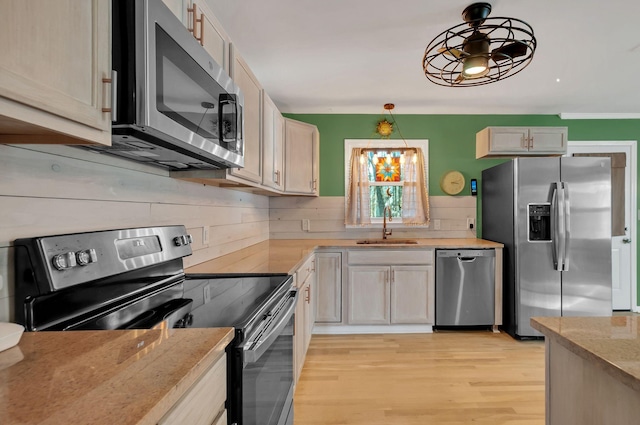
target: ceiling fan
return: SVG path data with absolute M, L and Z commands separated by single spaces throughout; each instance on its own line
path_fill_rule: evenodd
M 531 26 L 520 19 L 502 17 L 488 18 L 492 8 L 489 3 L 474 3 L 464 9 L 462 17 L 465 22 L 444 31 L 432 40 L 427 47 L 423 59 L 423 69 L 426 77 L 435 84 L 454 87 L 475 86 L 492 83 L 516 74 L 526 67 L 531 61 L 536 48 L 536 40 Z

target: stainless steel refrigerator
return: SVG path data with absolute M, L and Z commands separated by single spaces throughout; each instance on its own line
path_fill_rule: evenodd
M 504 243 L 503 280 L 503 329 L 515 337 L 538 337 L 542 335 L 530 326 L 530 318 L 537 316 L 607 316 L 612 314 L 611 296 L 612 286 L 611 251 L 611 171 L 609 158 L 547 157 L 543 158 L 517 158 L 483 171 L 481 184 L 482 206 L 482 238 Z

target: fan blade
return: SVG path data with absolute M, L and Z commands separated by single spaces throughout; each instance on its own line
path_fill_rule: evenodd
M 450 48 L 442 47 L 438 49 L 438 53 L 441 53 L 452 56 L 456 58 L 460 58 L 466 55 L 463 51 L 454 48 Z
M 527 52 L 527 45 L 523 42 L 519 41 L 515 41 L 509 44 L 503 45 L 493 50 L 491 54 L 491 58 L 496 62 L 508 60 L 516 58 L 525 55 Z

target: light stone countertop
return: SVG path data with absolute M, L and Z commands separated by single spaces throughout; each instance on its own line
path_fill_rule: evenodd
M 83 424 L 102 425 L 155 424 L 165 414 L 211 365 L 223 355 L 225 348 L 233 337 L 233 328 L 211 328 L 207 329 L 182 329 L 44 332 L 25 332 L 17 346 L 0 353 L 0 423 L 4 425 L 51 424 Z
M 568 350 L 590 362 L 616 379 L 637 391 L 640 391 L 640 316 L 630 316 L 594 317 L 537 317 L 531 319 L 531 326 L 541 332 L 548 338 L 552 338 Z
M 208 273 L 281 273 L 292 274 L 315 249 L 340 249 L 351 248 L 374 249 L 394 249 L 455 248 L 502 248 L 503 244 L 481 239 L 467 239 L 427 238 L 425 239 L 411 239 L 417 241 L 417 244 L 357 244 L 357 240 L 341 239 L 311 239 L 283 240 L 271 239 L 214 259 L 187 268 L 185 272 L 189 274 Z

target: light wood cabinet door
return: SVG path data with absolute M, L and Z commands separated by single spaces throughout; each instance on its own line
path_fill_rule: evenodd
M 317 272 L 316 287 L 316 322 L 321 323 L 340 323 L 342 320 L 342 253 L 316 253 Z
M 229 172 L 233 175 L 254 182 L 262 184 L 262 88 L 259 82 L 237 50 L 232 45 L 232 67 L 231 65 L 232 78 L 241 90 L 244 96 L 244 140 L 245 144 L 244 157 L 244 168 L 234 168 Z
M 528 151 L 528 128 L 520 127 L 501 127 L 499 128 L 491 128 L 489 131 L 489 150 L 493 153 L 522 153 Z
M 284 118 L 277 108 L 275 104 L 267 94 L 263 92 L 263 185 L 279 190 L 284 190 Z
M 106 109 L 110 108 L 111 84 L 103 79 L 111 79 L 110 0 L 77 1 L 73 0 L 23 0 L 19 1 L 1 0 L 0 8 L 0 90 L 0 142 L 7 143 L 84 143 L 92 142 L 107 145 L 111 144 L 111 115 Z
M 295 371 L 294 376 L 294 382 L 297 383 L 301 373 L 306 353 L 306 348 L 305 346 L 306 336 L 304 290 L 304 288 L 299 288 L 300 294 L 295 310 L 294 329 L 294 367 Z
M 196 425 L 211 425 L 224 409 L 224 405 L 226 398 L 226 373 L 227 369 L 226 354 L 223 355 L 183 396 L 163 418 L 157 424 L 162 425 L 185 424 Z
M 533 127 L 529 129 L 530 149 L 531 152 L 540 153 L 566 153 L 567 149 L 567 131 L 566 127 Z
M 435 299 L 433 266 L 393 266 L 391 269 L 391 324 L 415 324 L 434 323 L 434 313 L 433 308 Z
M 304 339 L 305 347 L 305 356 L 309 345 L 313 331 L 313 329 L 315 322 L 315 317 L 316 311 L 315 307 L 316 287 L 315 280 L 316 274 L 314 269 L 309 276 L 303 292 L 305 304 L 305 341 Z
M 312 195 L 317 196 L 319 192 L 318 172 L 319 162 L 319 134 L 316 126 L 309 124 L 285 118 L 285 192 L 293 194 Z
M 196 37 L 200 40 L 203 47 L 220 66 L 229 74 L 229 38 L 222 28 L 222 27 L 209 8 L 204 0 L 199 2 L 193 2 L 191 9 L 195 10 L 196 16 Z
M 390 324 L 390 267 L 386 266 L 349 266 L 349 307 L 348 320 L 349 324 Z

